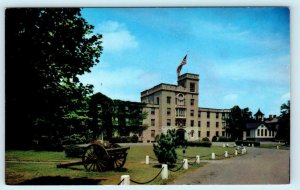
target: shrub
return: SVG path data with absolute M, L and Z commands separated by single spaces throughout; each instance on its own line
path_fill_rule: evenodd
M 118 137 L 112 137 L 110 141 L 110 143 L 130 143 L 131 141 L 131 137 L 127 136 L 120 136 L 122 137 L 116 136 Z
M 153 144 L 153 150 L 159 162 L 160 163 L 164 163 L 170 165 L 176 164 L 177 156 L 175 149 L 176 147 L 175 140 L 168 130 L 167 134 L 162 133 L 159 137 L 156 143 Z
M 74 144 L 81 144 L 86 143 L 86 138 L 83 136 L 79 134 L 71 134 L 73 135 L 65 136 L 63 140 L 63 144 L 69 145 Z
M 131 142 L 133 143 L 137 143 L 139 139 L 137 135 L 135 133 L 132 137 L 131 135 Z
M 213 136 L 212 141 L 212 142 L 216 142 L 218 138 L 215 136 Z
M 65 156 L 68 157 L 74 157 L 79 158 L 79 157 L 81 158 L 85 150 L 85 148 L 84 147 L 80 147 L 75 145 L 68 145 L 66 146 L 65 147 Z
M 218 142 L 230 142 L 235 141 L 233 139 L 222 136 L 220 138 L 219 136 Z
M 210 141 L 208 137 L 205 137 L 201 140 L 204 141 L 208 141 L 209 142 Z
M 236 143 L 236 145 L 242 146 L 240 145 L 247 146 L 248 146 L 249 143 L 252 147 L 252 144 L 254 144 L 254 146 L 257 146 L 255 147 L 260 146 L 260 142 L 254 141 L 248 141 L 238 140 L 234 142 Z
M 188 141 L 187 144 L 187 146 L 198 147 L 211 147 L 212 143 L 208 141 Z

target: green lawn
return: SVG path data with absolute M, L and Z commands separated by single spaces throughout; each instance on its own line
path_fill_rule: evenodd
M 134 181 L 145 182 L 153 178 L 160 170 L 161 166 L 154 162 L 156 161 L 151 159 L 150 158 L 151 164 L 149 165 L 144 164 L 146 154 L 155 159 L 152 146 L 132 146 L 128 152 L 127 160 L 123 171 L 109 171 L 100 173 L 96 172 L 85 172 L 83 165 L 68 167 L 70 168 L 56 168 L 56 164 L 71 160 L 79 160 L 75 158 L 66 158 L 63 152 L 31 151 L 6 151 L 6 184 L 18 184 L 23 182 L 27 183 L 42 184 L 44 183 L 57 185 L 62 184 L 105 184 L 116 185 L 120 180 L 121 175 L 129 174 Z M 197 155 L 207 155 L 214 152 L 218 155 L 224 154 L 224 152 L 234 153 L 234 148 L 213 147 L 209 148 L 201 147 L 188 147 L 186 150 L 185 156 L 189 157 L 194 157 Z M 161 180 L 160 176 L 151 183 L 149 184 L 165 184 L 171 181 L 183 173 L 191 171 L 204 165 L 206 161 L 201 161 L 200 165 L 189 166 L 189 170 L 181 170 L 177 172 L 169 172 L 169 180 Z M 178 155 L 183 155 L 183 149 L 177 149 Z M 178 156 L 178 163 L 182 160 L 182 156 Z M 193 162 L 195 159 L 190 158 Z M 205 158 L 210 159 L 210 156 Z M 221 159 L 218 156 L 217 159 Z
M 279 144 L 273 143 L 275 144 L 262 144 L 261 143 L 260 148 L 264 148 L 277 149 L 277 146 L 279 146 L 279 149 L 288 150 L 290 149 L 290 146 L 289 145 Z

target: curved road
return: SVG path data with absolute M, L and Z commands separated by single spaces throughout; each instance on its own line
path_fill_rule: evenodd
M 290 150 L 282 150 L 261 148 L 257 148 L 247 147 L 247 154 L 242 156 L 223 160 L 212 161 L 208 164 L 194 171 L 181 176 L 178 179 L 174 180 L 172 184 L 190 184 L 194 185 L 201 184 L 289 184 L 289 158 Z

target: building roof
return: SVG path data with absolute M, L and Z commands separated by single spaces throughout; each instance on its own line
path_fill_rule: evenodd
M 259 123 L 247 123 L 246 125 L 246 129 L 255 129 L 261 125 L 262 124 L 264 123 L 260 122 L 257 122 Z

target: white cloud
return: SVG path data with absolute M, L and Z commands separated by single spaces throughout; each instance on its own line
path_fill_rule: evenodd
M 290 64 L 289 56 L 278 56 L 274 56 L 258 57 L 241 59 L 224 64 L 220 63 L 213 66 L 213 69 L 216 75 L 234 80 L 249 80 L 259 82 L 267 82 L 271 85 L 278 84 L 285 84 L 289 83 L 290 79 Z
M 140 92 L 155 85 L 159 83 L 160 79 L 160 75 L 153 73 L 149 73 L 144 71 L 140 69 L 127 68 L 123 68 L 112 70 L 95 68 L 92 72 L 80 77 L 80 81 L 81 81 L 85 84 L 94 84 L 94 92 L 99 92 L 103 93 L 113 99 L 117 99 L 135 101 L 140 101 Z
M 103 35 L 103 47 L 104 51 L 112 52 L 116 51 L 120 51 L 124 50 L 138 47 L 138 41 L 137 41 L 135 36 L 130 32 L 124 24 L 114 21 L 105 21 L 96 26 L 95 31 Z
M 290 100 L 290 92 L 288 92 L 284 94 L 281 96 L 281 101 L 285 101 Z
M 224 96 L 224 101 L 227 101 L 231 103 L 235 103 L 237 101 L 238 97 L 238 95 L 236 94 L 228 94 Z

